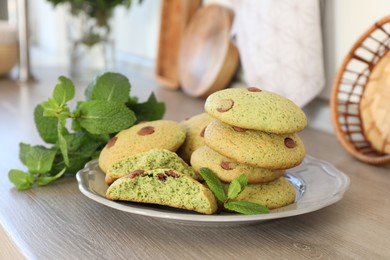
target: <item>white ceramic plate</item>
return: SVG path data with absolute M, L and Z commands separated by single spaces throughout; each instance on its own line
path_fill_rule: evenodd
M 105 198 L 105 192 L 108 187 L 104 181 L 104 175 L 99 168 L 96 160 L 89 162 L 85 167 L 77 173 L 77 179 L 80 191 L 89 198 L 99 203 L 115 209 L 131 213 L 180 223 L 206 225 L 228 225 L 245 224 L 280 218 L 288 217 L 307 213 L 315 211 L 335 203 L 341 199 L 344 193 L 348 189 L 350 182 L 348 176 L 338 170 L 333 166 L 327 162 L 319 160 L 310 156 L 306 156 L 302 164 L 294 168 L 287 170 L 285 176 L 294 186 L 297 192 L 295 203 L 279 209 L 273 210 L 268 214 L 249 215 L 245 215 L 230 213 L 223 213 L 219 215 L 204 215 L 189 211 L 154 205 L 137 203 L 112 201 Z

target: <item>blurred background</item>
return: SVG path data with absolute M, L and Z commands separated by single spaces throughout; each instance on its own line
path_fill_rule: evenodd
M 312 46 L 321 57 L 316 64 L 320 67 L 318 71 L 319 75 L 323 72 L 324 79 L 317 81 L 316 91 L 310 99 L 302 105 L 310 118 L 311 126 L 330 132 L 334 131 L 330 123 L 329 100 L 333 82 L 338 69 L 343 59 L 353 44 L 363 32 L 379 19 L 387 15 L 390 9 L 390 2 L 385 0 L 346 0 L 340 1 L 332 0 L 314 1 L 318 7 L 318 15 L 307 8 L 308 16 L 318 20 L 319 28 L 319 44 L 311 43 L 309 50 Z M 169 0 L 144 0 L 140 3 L 134 0 L 129 9 L 119 6 L 114 9 L 110 23 L 111 33 L 115 48 L 112 54 L 116 62 L 116 67 L 123 71 L 136 69 L 146 75 L 154 76 L 158 59 L 161 28 L 162 18 L 164 1 L 169 2 Z M 69 67 L 69 38 L 67 34 L 67 16 L 70 10 L 66 6 L 60 5 L 55 6 L 49 0 L 28 0 L 28 17 L 30 63 L 31 69 L 49 67 Z M 233 22 L 232 28 L 240 35 L 240 31 L 250 33 L 250 24 L 243 23 L 243 14 L 238 12 L 244 8 L 248 1 L 230 0 L 205 0 L 199 3 L 203 6 L 215 3 L 233 10 L 241 19 L 241 24 Z M 0 0 L 0 19 L 13 23 L 18 20 L 17 13 L 17 2 L 22 3 L 22 0 Z M 241 62 L 237 71 L 234 76 L 234 81 L 239 83 L 249 81 L 246 75 L 244 55 L 241 55 Z M 269 8 L 275 12 L 276 6 L 271 6 L 270 1 L 257 1 L 260 9 Z M 240 53 L 244 53 L 246 47 L 250 48 L 252 42 L 240 43 L 237 38 L 237 45 Z M 310 40 L 310 36 L 303 35 L 301 38 L 303 42 Z M 11 77 L 16 77 L 10 72 Z

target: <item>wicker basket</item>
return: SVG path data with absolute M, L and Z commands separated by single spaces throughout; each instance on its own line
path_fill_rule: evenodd
M 388 52 L 390 48 L 390 15 L 377 22 L 359 38 L 345 58 L 337 75 L 333 87 L 331 100 L 332 118 L 338 139 L 348 152 L 358 159 L 367 163 L 374 164 L 384 164 L 390 162 L 390 154 L 382 152 L 374 147 L 363 126 L 362 115 L 361 101 L 365 93 L 366 87 L 370 82 L 372 72 L 378 63 Z M 390 88 L 387 84 L 386 89 Z

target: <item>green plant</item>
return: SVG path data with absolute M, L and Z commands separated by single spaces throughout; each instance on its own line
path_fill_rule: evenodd
M 102 37 L 102 32 L 98 30 L 103 29 L 106 36 L 111 31 L 109 21 L 113 14 L 114 8 L 121 6 L 130 9 L 132 4 L 132 0 L 46 0 L 51 3 L 52 3 L 54 7 L 61 5 L 68 5 L 70 9 L 70 13 L 75 17 L 81 17 L 85 20 L 82 26 L 82 37 L 79 41 L 87 46 L 91 46 L 100 41 L 107 40 L 105 37 Z M 142 3 L 142 0 L 138 0 L 138 3 Z M 94 22 L 90 21 L 94 20 Z
M 74 174 L 90 160 L 98 157 L 105 144 L 116 133 L 141 121 L 162 119 L 165 111 L 165 103 L 158 102 L 153 93 L 145 103 L 139 103 L 137 97 L 130 96 L 131 85 L 126 77 L 117 73 L 108 72 L 96 77 L 89 85 L 85 92 L 86 100 L 77 102 L 76 108 L 72 111 L 67 103 L 75 97 L 75 87 L 71 80 L 63 76 L 59 77 L 58 82 L 54 89 L 52 96 L 47 100 L 37 105 L 34 111 L 34 119 L 38 133 L 43 141 L 51 145 L 50 147 L 20 143 L 20 150 L 19 155 L 21 162 L 27 166 L 28 171 L 24 171 L 13 169 L 9 171 L 9 179 L 20 190 L 27 189 L 35 185 L 45 185 L 58 179 L 66 173 Z
M 77 15 L 81 13 L 84 13 L 90 17 L 96 18 L 99 26 L 108 26 L 108 20 L 112 15 L 114 9 L 118 6 L 122 6 L 128 9 L 131 8 L 132 0 L 46 0 L 51 3 L 55 6 L 62 4 L 69 4 L 72 15 Z M 138 0 L 139 4 L 143 0 Z

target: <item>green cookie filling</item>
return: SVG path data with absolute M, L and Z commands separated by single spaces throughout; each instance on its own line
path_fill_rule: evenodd
M 111 183 L 117 179 L 130 173 L 136 170 L 168 169 L 173 169 L 179 172 L 189 176 L 197 180 L 200 180 L 200 176 L 175 153 L 164 149 L 152 149 L 152 150 L 134 155 L 118 162 L 112 165 L 109 169 L 107 173 L 106 180 L 107 183 Z
M 131 174 L 115 181 L 108 189 L 106 193 L 106 198 L 113 200 L 118 200 L 139 202 L 156 204 L 191 210 L 207 214 L 211 214 L 215 212 L 216 208 L 216 204 L 215 199 L 210 191 L 200 183 L 189 177 L 169 169 L 155 169 L 138 174 L 135 176 Z

